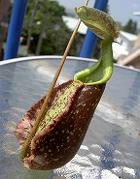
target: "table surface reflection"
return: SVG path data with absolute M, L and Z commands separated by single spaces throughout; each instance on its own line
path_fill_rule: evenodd
M 18 157 L 18 144 L 14 134 L 14 130 L 17 123 L 23 115 L 26 110 L 43 95 L 46 94 L 47 89 L 53 77 L 60 59 L 58 56 L 47 56 L 45 57 L 32 57 L 25 60 L 24 58 L 18 59 L 11 63 L 4 62 L 0 62 L 0 141 L 0 179 L 23 179 L 52 178 L 85 179 L 115 179 L 119 178 L 128 179 L 140 179 L 140 72 L 136 70 L 132 70 L 115 66 L 113 76 L 107 85 L 103 96 L 98 106 L 85 138 L 77 154 L 71 161 L 61 168 L 51 171 L 31 171 L 24 168 Z M 58 84 L 73 78 L 73 74 L 94 63 L 91 59 L 81 59 L 72 57 L 68 57 L 65 63 L 64 67 L 58 80 Z

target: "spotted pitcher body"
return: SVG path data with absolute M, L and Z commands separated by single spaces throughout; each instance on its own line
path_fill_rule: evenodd
M 56 168 L 60 167 L 70 161 L 75 155 L 81 145 L 86 133 L 94 112 L 97 106 L 104 91 L 106 83 L 110 78 L 112 74 L 113 63 L 112 60 L 112 43 L 117 33 L 115 23 L 112 18 L 108 16 L 104 13 L 85 7 L 81 7 L 76 9 L 77 13 L 83 22 L 99 35 L 103 39 L 102 44 L 102 53 L 101 57 L 97 63 L 75 74 L 74 79 L 66 82 L 54 88 L 52 93 L 49 99 L 48 105 L 48 109 L 45 114 L 44 118 L 40 122 L 35 134 L 32 139 L 25 156 L 24 155 L 23 162 L 26 167 L 32 169 L 38 169 L 47 170 Z M 16 128 L 16 135 L 19 141 L 20 145 L 21 153 L 23 150 L 24 144 L 28 138 L 28 134 L 30 134 L 32 130 L 38 114 L 43 104 L 45 97 L 43 97 L 27 111 L 19 123 Z M 109 32 L 108 24 L 111 24 L 112 33 Z M 92 16 L 96 16 L 96 18 L 92 18 Z M 87 17 L 84 16 L 87 14 Z

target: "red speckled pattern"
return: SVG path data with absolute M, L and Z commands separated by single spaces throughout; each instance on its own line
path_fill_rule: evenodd
M 66 113 L 64 111 L 63 115 L 57 117 L 51 125 L 44 129 L 43 133 L 37 135 L 32 139 L 31 146 L 30 156 L 24 159 L 24 163 L 26 167 L 34 169 L 51 169 L 60 167 L 72 159 L 78 150 L 83 140 L 91 119 L 98 103 L 104 91 L 105 85 L 95 86 L 88 86 L 82 85 L 77 87 L 77 89 L 71 100 L 69 108 Z M 17 137 L 23 142 L 26 137 L 25 127 L 28 132 L 32 129 L 33 121 L 35 120 L 36 112 L 40 107 L 44 99 L 39 100 L 25 115 L 22 120 L 18 125 L 16 131 Z M 72 83 L 72 81 L 69 81 L 55 88 L 54 92 L 52 96 L 52 99 L 56 96 L 58 92 L 62 91 Z M 54 101 L 50 100 L 50 106 Z

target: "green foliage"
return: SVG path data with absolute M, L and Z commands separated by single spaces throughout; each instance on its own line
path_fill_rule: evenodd
M 137 33 L 137 22 L 136 22 L 131 19 L 129 19 L 125 26 L 123 28 L 124 31 L 135 34 Z
M 32 31 L 32 39 L 30 47 L 30 51 L 35 54 L 36 48 L 42 28 L 44 28 L 43 39 L 41 47 L 41 54 L 49 54 L 49 55 L 53 54 L 62 55 L 69 39 L 71 34 L 71 32 L 66 26 L 62 19 L 62 16 L 67 14 L 66 13 L 64 7 L 60 6 L 57 1 L 47 0 L 38 0 L 37 6 L 36 7 L 34 21 Z M 32 11 L 34 10 L 34 6 L 35 0 L 28 0 L 28 4 L 24 23 L 24 25 L 23 34 L 26 38 L 28 33 L 29 26 L 31 19 Z M 76 39 L 70 54 L 73 55 L 78 55 L 79 51 L 79 47 L 82 37 L 78 35 Z

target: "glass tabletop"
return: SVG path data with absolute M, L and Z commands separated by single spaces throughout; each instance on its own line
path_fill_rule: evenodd
M 115 66 L 113 75 L 111 79 L 108 83 L 102 98 L 98 106 L 91 122 L 85 138 L 78 152 L 72 160 L 64 166 L 52 171 L 36 171 L 25 169 L 18 158 L 19 148 L 14 132 L 16 125 L 27 109 L 42 96 L 46 94 L 48 86 L 53 78 L 55 71 L 60 60 L 60 56 L 49 56 L 43 57 L 39 57 L 33 57 L 17 59 L 6 62 L 0 62 L 0 141 L 0 179 L 26 179 L 49 178 L 53 179 L 57 178 L 80 179 L 115 179 L 119 178 L 128 179 L 140 179 L 140 108 L 140 71 Z M 90 59 L 85 59 L 73 57 L 68 57 L 57 83 L 60 84 L 65 81 L 72 79 L 74 74 L 84 68 L 94 63 L 94 61 Z

